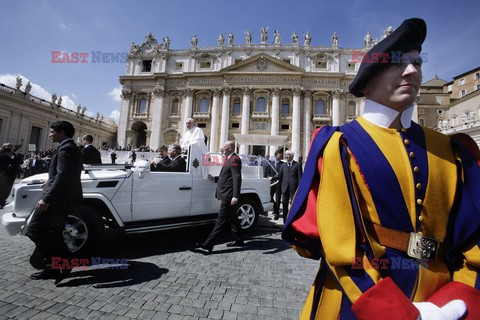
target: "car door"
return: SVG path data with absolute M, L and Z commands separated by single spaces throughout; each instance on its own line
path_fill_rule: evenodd
M 188 217 L 190 213 L 192 194 L 192 174 L 189 172 L 156 172 L 146 171 L 135 176 L 132 191 L 132 207 L 133 205 L 132 215 L 133 221 L 146 220 L 153 220 L 169 218 Z

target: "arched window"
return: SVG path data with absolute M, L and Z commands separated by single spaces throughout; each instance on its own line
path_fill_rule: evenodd
M 173 100 L 171 107 L 171 114 L 178 114 L 179 112 L 179 101 L 177 98 Z
M 235 114 L 240 114 L 241 110 L 240 98 L 235 98 L 233 104 L 233 108 L 232 113 Z
M 282 102 L 281 111 L 281 115 L 283 116 L 287 116 L 291 113 L 288 112 L 290 111 L 289 100 L 287 99 L 283 99 Z
M 208 113 L 209 111 L 209 99 L 205 98 L 203 98 L 200 100 L 199 111 L 201 113 Z
M 138 109 L 140 114 L 144 114 L 146 113 L 146 109 L 147 103 L 146 99 L 142 98 L 139 103 L 139 109 Z
M 317 100 L 315 103 L 315 115 L 322 115 L 326 114 L 326 110 L 324 101 L 322 100 Z
M 256 101 L 256 109 L 255 107 L 256 112 L 265 112 L 267 111 L 266 100 L 264 97 L 258 97 Z
M 347 113 L 347 117 L 350 118 L 354 118 L 356 115 L 356 106 L 355 102 L 351 101 L 348 104 Z

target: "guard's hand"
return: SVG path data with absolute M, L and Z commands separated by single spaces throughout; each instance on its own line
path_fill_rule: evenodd
M 452 300 L 441 308 L 432 303 L 428 302 L 417 302 L 413 303 L 416 308 L 420 311 L 420 315 L 416 320 L 459 320 L 465 313 L 467 309 L 464 301 L 460 300 Z
M 234 197 L 231 199 L 231 204 L 232 206 L 237 204 L 238 203 L 238 199 Z
M 47 181 L 42 179 L 40 180 L 41 184 L 40 187 L 43 188 L 46 186 L 47 182 Z
M 36 209 L 40 212 L 44 212 L 48 209 L 49 205 L 49 204 L 43 201 L 43 199 L 42 199 L 38 201 L 36 205 Z

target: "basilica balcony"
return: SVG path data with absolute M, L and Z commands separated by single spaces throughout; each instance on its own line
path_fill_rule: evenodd
M 210 119 L 210 113 L 206 112 L 194 112 L 193 117 L 193 118 L 197 120 L 202 119 Z
M 314 114 L 313 117 L 313 121 L 323 122 L 324 121 L 331 121 L 331 116 L 330 116 L 326 114 Z
M 270 114 L 269 116 L 268 112 L 253 112 L 252 114 L 252 118 L 255 119 L 266 119 L 270 118 Z
M 358 117 L 353 115 L 348 115 L 346 121 L 349 122 L 350 122 L 356 119 Z
M 282 119 L 291 119 L 291 114 L 282 114 L 280 115 Z
M 134 119 L 146 119 L 148 118 L 148 114 L 146 113 L 134 113 L 133 116 Z

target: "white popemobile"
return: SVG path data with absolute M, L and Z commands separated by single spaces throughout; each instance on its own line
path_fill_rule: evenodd
M 127 234 L 154 231 L 215 222 L 221 202 L 215 198 L 216 183 L 208 179 L 208 174 L 217 177 L 221 169 L 221 154 L 200 154 L 200 148 L 196 145 L 191 145 L 186 159 L 187 163 L 187 172 L 166 172 L 150 171 L 149 162 L 137 161 L 134 166 L 126 165 L 111 165 L 85 166 L 81 176 L 85 206 L 70 208 L 64 232 L 66 244 L 72 253 L 87 254 L 94 245 L 102 240 L 105 228 L 124 230 Z M 270 200 L 270 183 L 268 179 L 263 178 L 263 168 L 259 166 L 249 166 L 243 162 L 241 195 L 237 211 L 242 228 L 246 231 L 252 230 L 257 222 L 259 214 L 273 209 Z M 5 207 L 6 212 L 1 219 L 9 234 L 13 235 L 25 232 L 24 226 L 42 192 L 41 184 L 48 179 L 48 174 L 41 174 L 25 178 L 12 189 L 13 201 Z

